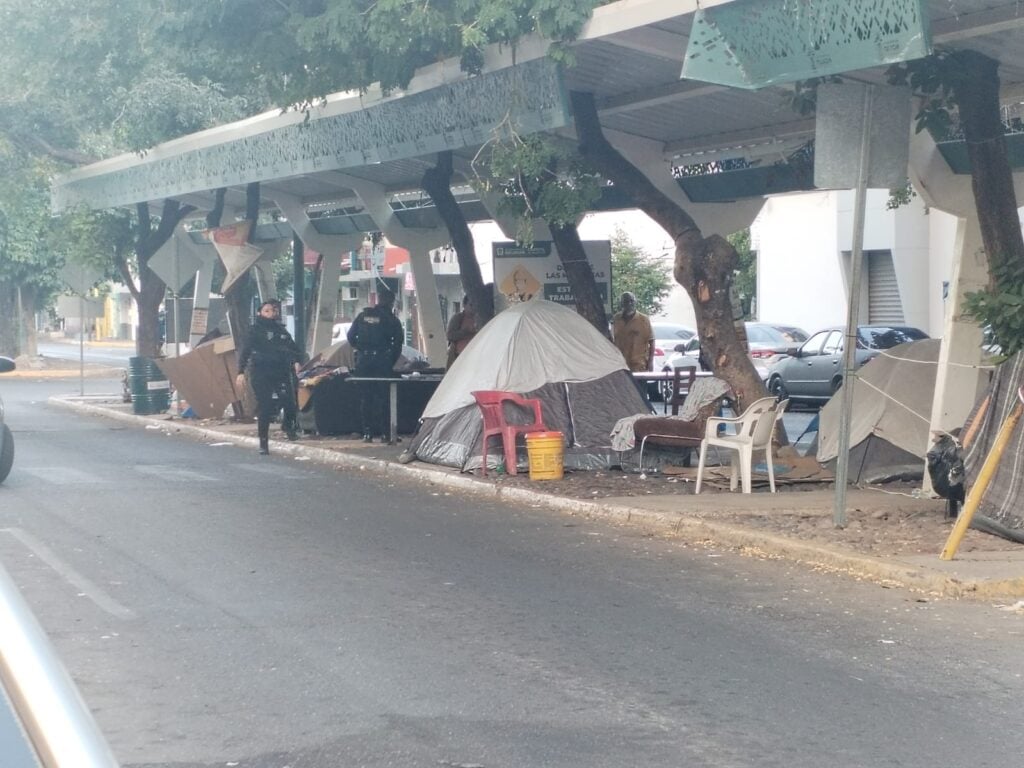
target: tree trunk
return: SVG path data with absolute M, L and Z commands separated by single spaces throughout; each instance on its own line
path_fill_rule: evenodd
M 996 275 L 1002 265 L 1024 261 L 1024 243 L 1017 210 L 1017 203 L 1000 112 L 998 62 L 970 49 L 951 54 L 961 80 L 953 91 L 971 165 L 971 179 L 981 233 L 990 268 L 989 289 L 997 292 Z
M 453 173 L 452 152 L 438 152 L 436 165 L 424 173 L 421 185 L 433 202 L 450 235 L 459 266 L 461 280 L 464 292 L 470 299 L 481 325 L 493 317 L 493 295 L 491 289 L 484 284 L 475 252 L 473 240 L 468 224 L 451 191 L 451 181 Z
M 137 290 L 133 285 L 129 286 L 136 301 L 139 315 L 139 324 L 136 351 L 139 356 L 154 358 L 161 355 L 163 343 L 159 327 L 159 309 L 166 292 L 166 284 L 149 266 L 149 261 L 162 245 L 169 240 L 178 224 L 190 213 L 195 210 L 193 206 L 183 206 L 177 201 L 168 198 L 164 203 L 159 223 L 156 228 L 152 229 L 148 206 L 144 203 L 137 205 L 139 228 L 135 249 L 138 264 L 139 282 Z
M 671 236 L 675 245 L 674 278 L 686 290 L 693 301 L 701 343 L 716 375 L 723 379 L 732 387 L 740 410 L 767 393 L 733 322 L 730 286 L 734 270 L 739 266 L 738 254 L 725 238 L 716 234 L 705 238 L 689 215 L 659 190 L 606 140 L 603 134 L 592 94 L 573 92 L 572 99 L 580 152 L 601 173 L 624 192 Z
M 38 355 L 38 339 L 35 324 L 35 318 L 37 307 L 37 289 L 23 286 L 21 290 L 21 306 L 22 310 L 21 321 L 23 332 L 23 347 L 20 353 L 34 357 Z
M 604 303 L 598 291 L 594 273 L 575 225 L 554 225 L 549 223 L 548 225 L 565 274 L 575 300 L 576 311 L 606 337 L 610 337 L 609 322 Z
M 0 355 L 13 358 L 18 356 L 21 352 L 18 343 L 16 323 L 0 323 Z M 2 281 L 0 285 L 0 318 L 13 318 L 17 316 L 16 301 L 16 287 L 12 282 Z

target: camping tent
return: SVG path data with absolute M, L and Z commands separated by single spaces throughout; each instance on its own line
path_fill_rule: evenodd
M 619 418 L 649 411 L 618 349 L 579 314 L 560 305 L 542 300 L 534 300 L 513 306 L 497 315 L 475 336 L 450 369 L 424 410 L 422 426 L 410 449 L 419 460 L 472 470 L 481 467 L 482 419 L 471 392 L 478 390 L 502 390 L 540 399 L 545 425 L 565 435 L 565 465 L 570 468 L 603 468 L 613 463 L 615 455 L 610 446 L 610 432 Z M 489 462 L 500 460 L 501 450 L 489 449 Z
M 922 476 L 924 470 L 925 454 L 931 445 L 930 422 L 940 340 L 927 339 L 899 345 L 882 352 L 862 367 L 855 378 L 850 433 L 849 479 L 851 483 L 880 481 L 897 476 Z M 838 454 L 841 395 L 837 393 L 820 411 L 817 457 L 820 463 L 834 462 Z M 988 372 L 979 368 L 975 390 L 965 394 L 972 406 L 987 384 Z M 940 427 L 948 431 L 962 427 L 963 423 L 954 419 Z
M 981 468 L 992 449 L 998 432 L 1018 404 L 1018 390 L 1024 383 L 1024 352 L 1019 352 L 999 366 L 985 395 L 975 408 L 968 420 L 963 433 L 966 476 L 966 484 L 968 489 L 977 481 Z M 1024 420 L 1019 420 L 1013 430 L 983 496 L 971 525 L 1024 544 L 1024 515 L 1020 501 L 1024 484 Z

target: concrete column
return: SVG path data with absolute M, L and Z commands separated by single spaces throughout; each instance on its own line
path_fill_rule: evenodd
M 940 350 L 930 421 L 930 431 L 949 431 L 964 424 L 977 399 L 978 365 L 981 361 L 982 331 L 974 320 L 964 315 L 964 303 L 967 294 L 984 288 L 988 281 L 988 261 L 983 247 L 977 216 L 958 220 L 954 262 L 947 303 L 943 337 Z M 922 490 L 932 493 L 930 478 L 926 471 Z M 931 439 L 922 449 L 922 456 L 931 445 Z
M 765 197 L 750 198 L 724 203 L 692 203 L 671 174 L 662 144 L 632 136 L 606 131 L 606 135 L 620 153 L 645 174 L 651 183 L 689 214 L 705 237 L 713 234 L 728 235 L 749 227 L 765 204 Z
M 323 255 L 324 259 L 316 296 L 312 298 L 314 308 L 308 353 L 311 358 L 330 346 L 338 301 L 341 254 L 358 249 L 364 240 L 364 232 L 342 235 L 325 235 L 318 232 L 309 217 L 304 206 L 298 198 L 281 193 L 275 193 L 275 202 L 305 246 Z
M 963 314 L 965 294 L 984 288 L 988 281 L 988 260 L 983 248 L 971 183 L 971 176 L 954 174 L 942 156 L 929 132 L 911 133 L 910 143 L 909 174 L 915 189 L 927 204 L 958 217 L 955 249 L 930 418 L 930 430 L 947 431 L 963 425 L 976 399 L 977 368 L 981 360 L 982 333 L 976 322 Z M 927 493 L 933 493 L 930 478 L 925 471 L 922 489 Z M 931 444 L 930 435 L 927 444 L 921 447 L 921 456 L 926 453 Z
M 447 229 L 414 229 L 403 226 L 388 203 L 386 189 L 380 185 L 343 174 L 339 174 L 346 184 L 357 194 L 388 241 L 409 251 L 412 270 L 416 284 L 418 321 L 425 352 L 433 367 L 442 367 L 447 355 L 447 342 L 438 293 L 429 251 L 448 243 L 451 238 Z

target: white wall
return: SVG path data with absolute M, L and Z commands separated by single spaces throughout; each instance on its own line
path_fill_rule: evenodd
M 643 212 L 638 210 L 587 214 L 578 227 L 582 240 L 609 240 L 618 227 L 627 234 L 634 245 L 651 255 L 662 258 L 671 271 L 674 261 L 674 245 L 666 232 Z M 491 243 L 508 240 L 493 221 L 470 224 L 477 256 L 485 282 L 492 280 L 493 272 L 491 257 Z M 673 280 L 670 270 L 669 277 L 673 290 L 663 303 L 664 311 L 657 317 L 696 328 L 696 321 L 692 304 L 686 291 Z M 613 306 L 617 302 L 613 296 Z
M 846 294 L 837 234 L 838 192 L 813 193 L 770 197 L 752 227 L 752 241 L 758 249 L 757 318 L 764 322 L 796 325 L 811 333 L 823 327 L 845 324 L 846 314 Z
M 847 322 L 847 267 L 852 246 L 854 193 L 850 190 L 793 194 L 770 198 L 755 223 L 752 234 L 758 250 L 758 320 L 799 325 L 809 332 Z M 944 313 L 941 283 L 950 280 L 956 221 L 952 216 L 925 207 L 919 197 L 892 211 L 885 209 L 890 194 L 884 190 L 868 190 L 865 215 L 864 250 L 889 250 L 892 254 L 906 323 L 920 328 L 933 337 L 942 336 Z M 865 260 L 860 307 L 862 320 L 867 319 L 867 277 Z

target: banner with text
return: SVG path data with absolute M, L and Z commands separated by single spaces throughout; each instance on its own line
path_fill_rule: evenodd
M 560 258 L 552 241 L 537 241 L 528 246 L 513 242 L 495 242 L 492 246 L 493 269 L 496 298 L 496 309 L 502 309 L 512 304 L 539 298 L 574 307 L 575 301 Z M 583 246 L 594 274 L 598 291 L 607 312 L 611 315 L 610 295 L 611 251 L 610 242 L 606 241 L 584 241 Z

